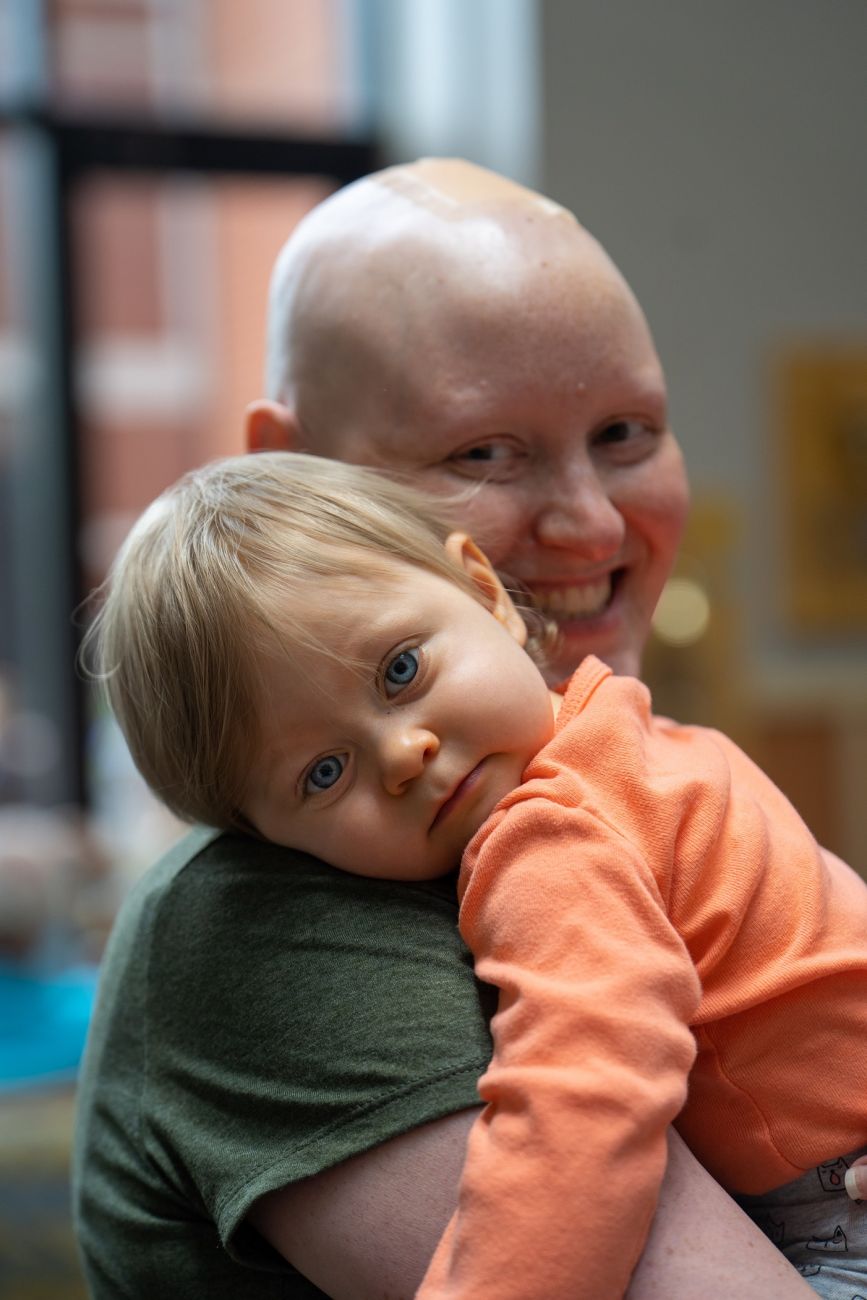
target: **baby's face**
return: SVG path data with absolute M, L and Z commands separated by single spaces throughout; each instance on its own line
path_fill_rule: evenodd
M 475 599 L 447 580 L 405 564 L 391 561 L 381 577 L 343 579 L 321 596 L 311 589 L 304 625 L 311 638 L 340 651 L 335 657 L 307 647 L 264 661 L 259 723 L 262 742 L 242 812 L 267 839 L 314 855 L 350 873 L 392 879 L 428 879 L 455 868 L 467 843 L 503 796 L 520 784 L 523 768 L 554 732 L 552 701 L 541 675 L 511 630 Z
M 331 457 L 404 470 L 422 489 L 445 495 L 475 485 L 477 489 L 460 507 L 460 523 L 476 536 L 498 568 L 530 589 L 539 608 L 559 625 L 561 634 L 551 679 L 566 677 L 586 654 L 595 653 L 619 672 L 637 673 L 653 610 L 673 562 L 688 504 L 682 457 L 667 422 L 665 379 L 643 316 L 620 275 L 589 237 L 564 218 L 522 226 L 516 214 L 506 224 L 459 222 L 451 247 L 445 231 L 434 254 L 409 242 L 401 274 L 374 276 L 340 363 L 319 368 L 323 374 L 345 376 L 346 404 L 337 396 L 302 411 L 312 450 Z

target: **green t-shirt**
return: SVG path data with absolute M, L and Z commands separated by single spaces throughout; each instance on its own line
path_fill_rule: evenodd
M 317 860 L 238 835 L 194 831 L 149 872 L 125 902 L 107 950 L 80 1083 L 73 1171 L 74 1212 L 88 1282 L 96 1300 L 153 1297 L 307 1298 L 323 1294 L 285 1263 L 243 1219 L 258 1196 L 326 1168 L 433 1119 L 478 1103 L 475 1083 L 491 1056 L 487 1022 L 495 1003 L 493 992 L 478 983 L 456 927 L 455 877 L 412 885 L 368 880 L 335 871 Z

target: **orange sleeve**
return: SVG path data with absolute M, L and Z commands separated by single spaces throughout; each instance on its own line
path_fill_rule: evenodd
M 464 863 L 461 929 L 476 957 L 479 977 L 499 988 L 499 1008 L 493 1023 L 494 1059 L 479 1085 L 486 1107 L 471 1131 L 458 1208 L 419 1291 L 420 1300 L 526 1300 L 530 1297 L 571 1300 L 579 1293 L 602 1300 L 623 1295 L 643 1247 L 655 1207 L 666 1159 L 666 1129 L 683 1104 L 695 1047 L 688 1025 L 701 996 L 698 979 L 686 948 L 668 920 L 656 879 L 639 852 L 594 812 L 573 805 L 569 772 L 548 760 L 543 777 L 529 781 L 506 801 L 474 839 Z

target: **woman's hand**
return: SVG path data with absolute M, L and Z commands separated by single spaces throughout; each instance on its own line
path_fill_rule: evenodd
M 867 1200 L 867 1155 L 854 1161 L 847 1171 L 844 1179 L 847 1192 L 851 1199 L 856 1201 Z

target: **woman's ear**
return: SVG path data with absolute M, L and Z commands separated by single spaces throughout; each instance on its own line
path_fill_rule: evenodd
M 245 413 L 245 430 L 247 450 L 251 452 L 262 451 L 298 451 L 301 445 L 300 426 L 294 411 L 281 403 L 264 399 L 258 399 L 247 406 Z
M 527 641 L 527 629 L 512 600 L 487 557 L 467 533 L 453 532 L 446 538 L 445 549 L 450 559 L 467 574 L 480 593 L 482 602 L 519 644 L 525 646 Z

